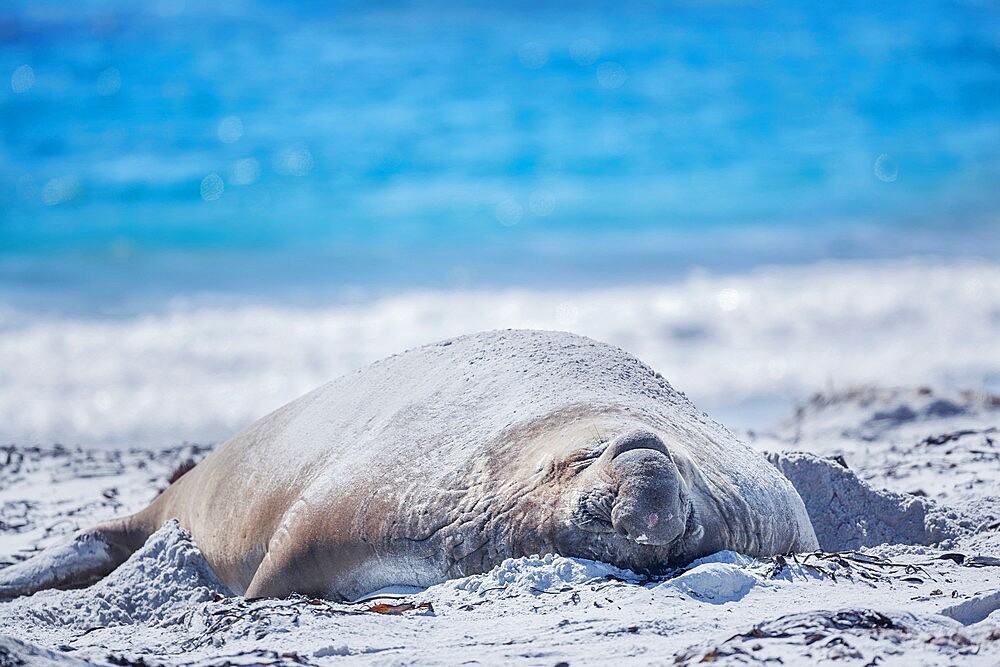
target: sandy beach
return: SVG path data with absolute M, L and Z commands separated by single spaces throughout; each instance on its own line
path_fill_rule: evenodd
M 212 573 L 188 534 L 169 523 L 110 577 L 84 590 L 46 592 L 0 604 L 3 655 L 10 660 L 46 660 L 51 664 L 303 664 L 532 664 L 603 664 L 612 656 L 624 664 L 725 664 L 806 663 L 863 664 L 994 665 L 1000 658 L 1000 438 L 997 431 L 1000 398 L 982 393 L 939 393 L 930 388 L 896 389 L 865 387 L 803 401 L 785 420 L 743 436 L 788 474 L 802 496 L 822 542 L 820 552 L 756 560 L 728 551 L 705 558 L 666 577 L 651 579 L 596 562 L 549 555 L 512 559 L 491 572 L 419 590 L 389 591 L 349 605 L 302 597 L 252 601 L 230 594 Z M 0 549 L 8 563 L 23 558 L 93 520 L 135 511 L 165 486 L 171 475 L 203 457 L 208 448 L 192 446 L 158 449 L 9 448 L 0 471 L 0 522 L 5 526 Z

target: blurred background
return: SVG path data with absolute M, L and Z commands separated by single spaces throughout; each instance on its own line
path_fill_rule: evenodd
M 1000 386 L 1000 7 L 994 2 L 626 2 L 388 3 L 226 1 L 6 0 L 0 14 L 0 230 L 0 441 L 78 444 L 161 444 L 216 440 L 333 376 L 406 347 L 485 328 L 520 326 L 569 329 L 621 345 L 652 365 L 714 416 L 733 427 L 753 427 L 778 418 L 808 393 L 863 383 L 985 389 Z

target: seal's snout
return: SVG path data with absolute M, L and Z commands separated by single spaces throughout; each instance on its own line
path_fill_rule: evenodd
M 571 519 L 576 526 L 586 531 L 615 534 L 641 545 L 663 546 L 673 544 L 685 534 L 690 493 L 671 454 L 659 435 L 639 428 L 615 439 L 601 455 L 593 470 L 595 475 L 583 478 L 587 484 L 586 490 L 578 496 Z
M 618 454 L 611 463 L 618 482 L 616 494 L 611 514 L 611 523 L 617 533 L 640 544 L 662 546 L 671 544 L 683 535 L 685 528 L 687 494 L 685 485 L 671 457 L 664 451 L 648 447 L 637 447 Z

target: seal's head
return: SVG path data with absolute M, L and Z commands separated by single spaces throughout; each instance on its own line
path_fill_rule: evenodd
M 693 509 L 689 489 L 668 449 L 660 437 L 646 430 L 635 430 L 616 438 L 578 474 L 577 494 L 573 502 L 570 520 L 577 527 L 587 532 L 613 534 L 642 545 L 669 547 L 693 533 Z

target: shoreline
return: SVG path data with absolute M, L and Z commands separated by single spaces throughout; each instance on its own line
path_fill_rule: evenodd
M 336 305 L 298 305 L 193 299 L 129 316 L 44 315 L 6 307 L 0 334 L 0 365 L 6 372 L 0 387 L 0 442 L 126 445 L 167 445 L 181 441 L 219 441 L 278 406 L 352 369 L 415 346 L 474 331 L 501 328 L 531 328 L 569 330 L 620 346 L 650 365 L 704 409 L 732 428 L 758 428 L 803 395 L 860 385 L 928 386 L 1000 390 L 1000 321 L 1000 263 L 945 263 L 910 260 L 872 263 L 826 263 L 801 267 L 766 268 L 739 275 L 694 274 L 676 283 L 584 290 L 479 290 L 417 291 Z

